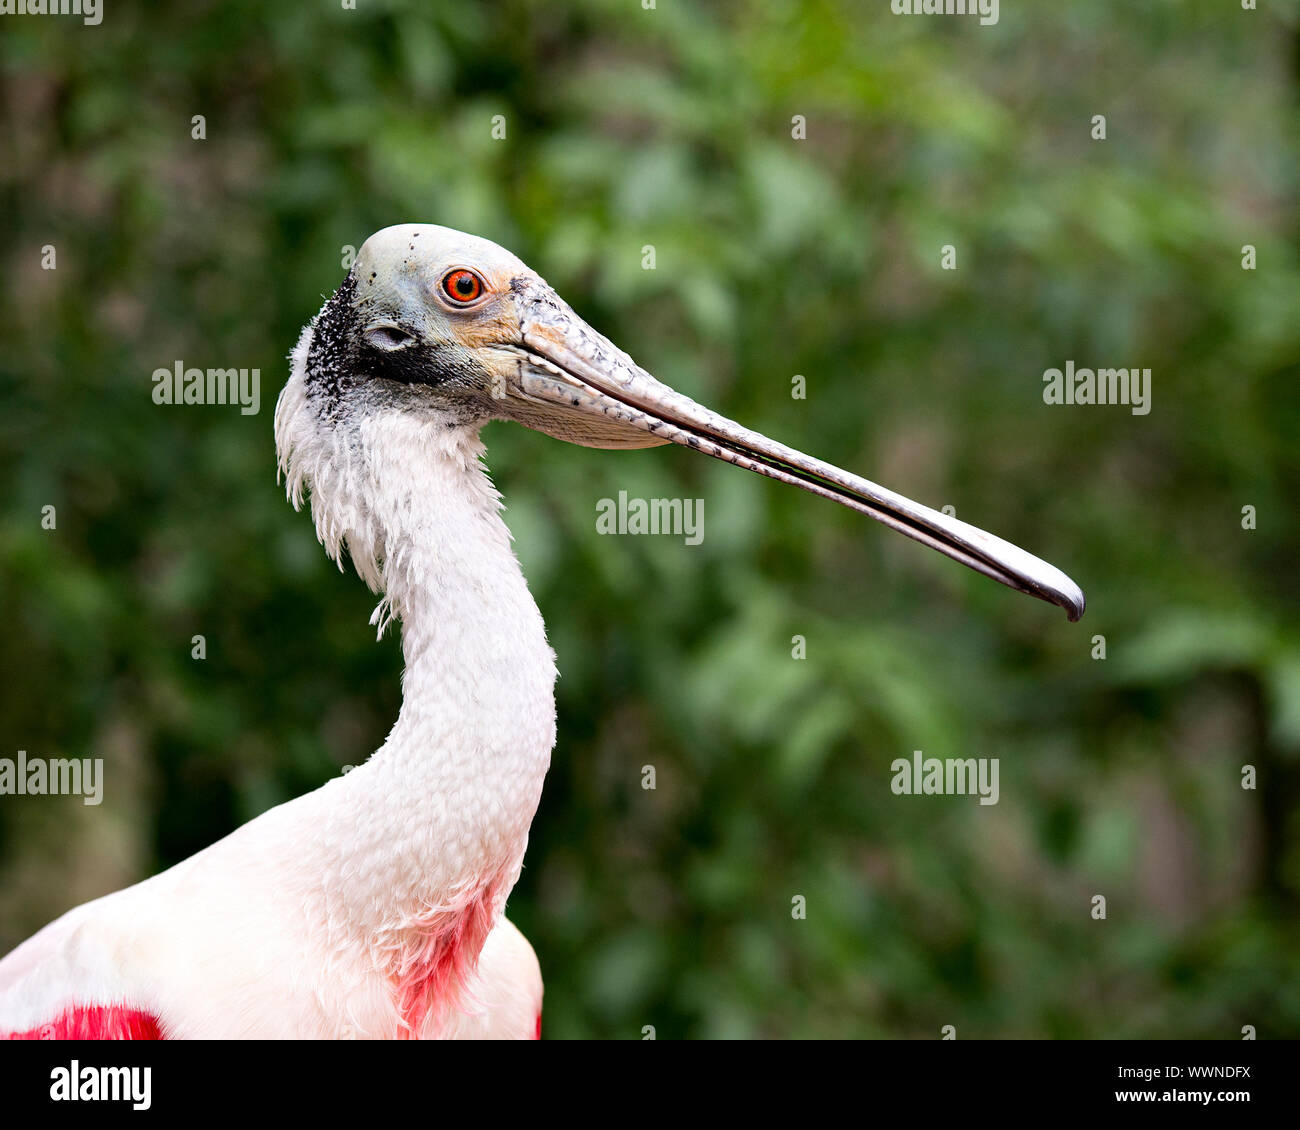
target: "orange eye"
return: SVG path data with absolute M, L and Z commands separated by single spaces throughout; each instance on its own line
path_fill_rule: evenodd
M 478 275 L 467 269 L 457 269 L 447 273 L 442 282 L 444 291 L 454 302 L 462 304 L 473 302 L 483 293 L 484 285 Z

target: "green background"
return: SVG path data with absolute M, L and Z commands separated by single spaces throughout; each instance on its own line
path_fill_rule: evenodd
M 0 756 L 105 758 L 105 803 L 0 797 L 0 951 L 73 904 L 140 879 L 359 761 L 381 742 L 399 707 L 397 637 L 374 643 L 365 586 L 331 566 L 275 481 L 271 413 L 296 333 L 343 278 L 343 248 L 396 221 L 441 222 L 504 243 L 659 378 L 758 429 L 1009 538 L 1070 572 L 1090 597 L 1079 625 L 831 504 L 680 450 L 584 451 L 504 423 L 484 432 L 520 555 L 559 656 L 559 741 L 511 915 L 535 945 L 547 983 L 547 1036 L 778 1037 L 996 1037 L 1300 1036 L 1300 674 L 1295 507 L 1300 422 L 1300 258 L 1297 254 L 1297 6 L 1286 2 L 1002 3 L 1000 23 L 891 15 L 886 0 L 689 4 L 685 0 L 423 4 L 214 2 L 150 6 L 107 0 L 102 26 L 49 17 L 1 16 Z M 1001 802 L 893 796 L 889 763 L 917 748 L 937 757 L 999 757 Z M 1152 369 L 1152 411 L 1043 405 L 1042 371 L 1067 362 Z M 154 405 L 150 374 L 176 363 L 262 370 L 262 411 Z M 618 494 L 704 498 L 705 541 L 596 535 L 595 503 Z M 958 271 L 940 270 L 942 245 L 957 247 Z

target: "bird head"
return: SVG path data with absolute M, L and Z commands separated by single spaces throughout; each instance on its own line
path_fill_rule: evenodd
M 723 417 L 660 382 L 579 317 L 540 276 L 511 253 L 485 239 L 434 225 L 406 224 L 380 230 L 364 243 L 346 279 L 305 332 L 294 357 L 297 405 L 322 427 L 396 412 L 436 426 L 474 428 L 492 419 L 508 419 L 567 441 L 595 448 L 642 448 L 673 442 L 843 504 L 1009 587 L 1062 607 L 1074 621 L 1086 606 L 1082 590 L 1061 571 L 1000 538 L 779 443 Z M 283 464 L 287 445 L 301 440 L 288 437 L 287 387 L 277 411 L 277 436 Z

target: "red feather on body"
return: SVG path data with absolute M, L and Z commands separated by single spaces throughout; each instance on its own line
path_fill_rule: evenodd
M 93 1040 L 158 1040 L 163 1039 L 158 1019 L 150 1014 L 134 1009 L 118 1006 L 71 1006 L 53 1021 L 23 1032 L 0 1033 L 0 1039 L 17 1040 L 57 1040 L 70 1039 Z

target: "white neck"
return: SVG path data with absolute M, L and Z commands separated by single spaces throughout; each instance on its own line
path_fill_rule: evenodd
M 363 939 L 396 985 L 405 1021 L 417 1028 L 430 1005 L 456 996 L 518 875 L 555 737 L 554 658 L 499 514 L 499 498 L 483 470 L 477 430 L 395 412 L 375 412 L 332 439 L 305 435 L 292 380 L 277 410 L 277 433 L 292 495 L 310 480 L 313 512 L 323 542 L 334 557 L 345 543 L 361 576 L 384 595 L 372 623 L 400 619 L 405 666 L 402 710 L 388 738 L 370 760 L 310 796 L 311 845 L 301 845 L 299 873 L 323 900 L 331 932 L 343 940 Z

